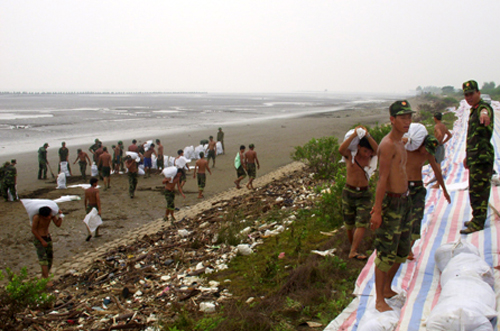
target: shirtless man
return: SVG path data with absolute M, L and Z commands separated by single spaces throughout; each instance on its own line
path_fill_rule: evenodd
M 159 139 L 156 139 L 156 144 L 158 149 L 157 160 L 157 167 L 160 172 L 164 169 L 164 148 Z
M 121 151 L 122 151 L 119 145 L 114 145 L 112 146 L 113 152 L 113 169 L 114 173 L 118 174 L 119 172 L 121 161 Z
M 86 175 L 87 159 L 89 164 L 91 163 L 91 161 L 87 153 L 81 150 L 82 149 L 77 149 L 77 156 L 74 162 L 75 165 L 77 161 L 79 162 L 80 170 L 83 180 L 86 181 Z
M 130 151 L 134 152 L 139 153 L 139 147 L 135 144 L 137 144 L 137 140 L 135 138 L 133 141 L 132 139 L 132 143 L 129 147 L 128 145 L 128 151 Z
M 204 158 L 204 154 L 205 153 L 201 152 L 199 153 L 200 159 L 196 161 L 194 171 L 193 178 L 197 178 L 199 193 L 197 198 L 200 199 L 204 197 L 203 192 L 206 182 L 206 175 L 205 170 L 207 170 L 210 174 L 211 176 L 211 170 L 210 170 L 208 161 Z
M 441 163 L 445 157 L 445 149 L 444 144 L 452 138 L 452 134 L 441 121 L 442 119 L 442 113 L 438 112 L 435 113 L 433 118 L 435 123 L 434 130 L 434 135 L 437 140 L 439 144 L 436 150 L 435 155 L 436 162 L 440 173 L 441 173 Z M 439 183 L 437 183 L 431 188 L 439 188 Z M 434 178 L 431 182 L 435 180 Z
M 235 158 L 234 163 L 235 168 L 237 172 L 237 179 L 233 182 L 236 184 L 236 188 L 239 189 L 241 188 L 240 183 L 246 176 L 246 172 L 245 153 L 245 148 L 247 148 L 243 145 L 241 145 L 238 153 Z
M 100 200 L 99 191 L 97 187 L 98 182 L 98 178 L 91 178 L 90 183 L 91 187 L 85 190 L 85 196 L 84 201 L 85 209 L 87 214 L 94 208 L 96 208 L 98 212 L 98 215 L 101 215 L 101 204 Z M 90 232 L 86 239 L 87 242 L 91 239 L 92 235 Z M 98 232 L 99 226 L 95 232 L 95 238 L 100 236 Z
M 151 144 L 149 148 L 144 154 L 144 164 L 145 174 L 145 178 L 150 177 L 150 174 L 152 166 L 152 157 L 153 153 L 156 157 L 157 155 L 155 151 L 155 145 L 153 144 Z
M 49 206 L 40 207 L 38 214 L 33 216 L 32 225 L 32 232 L 35 238 L 33 242 L 36 249 L 39 262 L 43 278 L 48 278 L 50 269 L 51 269 L 53 261 L 53 249 L 52 240 L 49 231 L 49 227 L 52 220 L 57 227 L 61 227 L 62 221 L 61 210 L 52 210 Z M 47 286 L 52 286 L 48 282 Z
M 365 231 L 369 226 L 370 216 L 370 209 L 372 205 L 372 197 L 369 188 L 369 177 L 363 168 L 370 166 L 371 159 L 376 153 L 378 149 L 378 145 L 366 128 L 362 126 L 355 127 L 354 133 L 341 144 L 339 148 L 339 152 L 344 158 L 346 165 L 346 170 L 347 174 L 346 183 L 342 193 L 342 206 L 344 222 L 347 232 L 348 239 L 351 245 L 349 257 L 354 259 L 363 260 L 367 259 L 366 255 L 358 253 L 358 248 L 363 238 Z M 357 129 L 361 129 L 365 131 L 365 136 L 359 141 L 357 154 L 353 157 L 348 147 L 357 136 Z
M 215 165 L 216 151 L 216 143 L 213 139 L 213 136 L 210 136 L 209 138 L 208 149 L 208 154 L 207 159 L 208 163 L 209 161 L 212 157 L 213 163 L 212 167 L 216 166 Z
M 188 160 L 184 157 L 184 153 L 183 150 L 178 150 L 177 153 L 178 154 L 177 158 L 175 158 L 174 162 L 174 166 L 176 166 L 181 174 L 180 177 L 180 186 L 182 189 L 185 184 L 187 179 L 186 170 L 189 171 L 189 165 L 188 167 L 187 162 Z
M 175 185 L 177 185 L 179 193 L 185 198 L 186 198 L 182 190 L 180 183 L 182 173 L 179 168 L 174 178 L 165 178 L 162 182 L 165 186 L 165 197 L 167 204 L 165 216 L 164 221 L 168 221 L 168 216 L 171 215 L 173 221 L 177 220 L 174 218 L 175 204 Z
M 410 199 L 412 203 L 410 215 L 411 229 L 411 247 L 413 247 L 414 242 L 420 238 L 421 224 L 424 215 L 425 205 L 425 200 L 427 191 L 423 184 L 422 177 L 422 168 L 427 161 L 430 164 L 435 174 L 438 184 L 442 187 L 444 195 L 449 204 L 451 199 L 447 191 L 439 166 L 436 161 L 435 155 L 439 143 L 437 139 L 430 135 L 426 135 L 420 146 L 414 150 L 409 151 L 409 146 L 406 144 L 407 154 L 407 160 L 406 169 L 408 180 Z M 426 130 L 424 125 L 417 123 L 410 124 L 410 135 L 412 130 L 420 125 L 420 130 Z M 411 249 L 408 257 L 409 261 L 415 258 Z
M 382 139 L 378 149 L 379 167 L 379 178 L 376 190 L 375 203 L 371 212 L 371 228 L 376 234 L 374 245 L 377 251 L 377 256 L 375 260 L 375 277 L 376 299 L 375 307 L 380 312 L 392 310 L 385 300 L 398 294 L 391 289 L 392 281 L 401 263 L 405 262 L 410 251 L 410 229 L 409 214 L 411 203 L 408 196 L 408 184 L 406 170 L 407 154 L 402 139 L 404 133 L 408 132 L 413 112 L 408 101 L 395 101 L 390 107 L 390 119 L 392 126 L 391 132 Z
M 112 156 L 108 153 L 107 148 L 108 147 L 103 147 L 103 152 L 99 157 L 99 161 L 98 166 L 101 170 L 101 176 L 103 177 L 104 185 L 104 190 L 106 190 L 110 188 L 110 178 L 112 163 Z
M 71 177 L 72 175 L 72 174 L 69 161 L 69 151 L 67 147 L 65 142 L 61 142 L 61 147 L 58 152 L 60 160 L 58 167 L 58 172 L 62 171 L 61 170 L 61 162 L 67 162 L 68 172 L 69 170 Z
M 245 153 L 245 161 L 246 165 L 247 173 L 249 177 L 249 181 L 246 186 L 249 190 L 250 189 L 254 190 L 255 188 L 253 186 L 253 181 L 256 177 L 256 166 L 257 164 L 257 169 L 260 169 L 260 166 L 259 161 L 257 157 L 257 154 L 254 149 L 254 144 L 250 144 L 249 147 L 250 150 Z

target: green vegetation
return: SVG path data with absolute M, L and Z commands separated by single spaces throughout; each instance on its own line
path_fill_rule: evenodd
M 15 315 L 27 308 L 36 308 L 41 309 L 50 307 L 55 299 L 53 295 L 46 293 L 46 286 L 50 279 L 28 279 L 27 270 L 25 266 L 17 275 L 8 268 L 6 270 L 8 283 L 0 291 L 0 325 L 9 326 L 13 326 L 17 324 L 15 320 Z M 4 280 L 4 276 L 0 270 L 0 280 Z
M 342 158 L 338 150 L 338 140 L 334 137 L 323 137 L 318 139 L 314 138 L 303 146 L 295 147 L 295 151 L 291 155 L 292 159 L 296 161 L 301 161 L 309 165 L 313 170 L 318 178 L 328 179 L 333 177 L 338 167 L 338 161 Z

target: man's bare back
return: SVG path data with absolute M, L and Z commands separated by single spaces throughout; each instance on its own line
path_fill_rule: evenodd
M 204 158 L 196 161 L 195 166 L 195 174 L 196 172 L 202 174 L 204 174 L 208 168 L 209 171 L 209 166 L 207 160 Z M 194 178 L 194 175 L 193 176 Z
M 106 151 L 104 151 L 99 157 L 99 164 L 103 166 L 104 167 L 111 167 L 112 165 L 112 156 Z
M 245 153 L 246 163 L 255 163 L 256 157 L 257 159 L 257 155 L 256 151 L 252 150 L 249 150 Z
M 99 204 L 97 203 L 100 202 L 99 195 L 99 191 L 98 189 L 94 187 L 91 187 L 85 190 L 85 207 L 87 207 L 89 205 L 95 206 Z

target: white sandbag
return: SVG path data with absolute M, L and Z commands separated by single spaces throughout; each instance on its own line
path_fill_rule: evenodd
M 432 311 L 427 321 L 426 326 L 427 331 L 447 331 L 451 330 L 470 331 L 494 331 L 493 327 L 489 319 L 480 313 L 463 307 L 458 307 L 455 305 L 451 305 L 451 306 L 443 304 L 444 305 L 437 305 Z
M 186 157 L 182 156 L 178 157 L 180 158 L 175 159 L 174 163 L 177 168 L 181 169 L 187 166 L 186 165 L 186 164 L 191 162 L 191 159 L 187 159 Z
M 163 169 L 162 173 L 165 177 L 166 178 L 170 178 L 170 182 L 172 182 L 177 173 L 178 170 L 177 167 L 173 166 L 170 166 Z
M 207 154 L 207 151 L 203 145 L 200 145 L 195 148 L 195 153 L 196 159 L 197 159 L 201 158 L 199 156 L 200 152 L 203 152 L 206 158 Z
M 437 268 L 442 272 L 452 257 L 453 257 L 461 253 L 470 253 L 475 255 L 480 256 L 479 250 L 473 245 L 467 242 L 463 242 L 459 239 L 458 241 L 454 242 L 447 243 L 440 246 L 436 251 L 434 257 L 436 264 Z
M 66 176 L 64 172 L 61 172 L 57 177 L 57 185 L 56 189 L 66 189 Z
M 153 169 L 157 169 L 157 158 L 153 153 L 151 156 L 152 162 L 152 166 L 151 168 Z
M 185 147 L 183 151 L 184 151 L 184 157 L 188 159 L 195 159 L 194 147 L 192 146 L 188 146 L 186 147 Z
M 390 331 L 394 330 L 398 323 L 400 318 L 401 308 L 404 303 L 403 299 L 386 300 L 388 304 L 393 310 L 380 313 L 375 307 L 375 297 L 371 296 L 367 304 L 365 312 L 359 323 L 358 331 Z M 405 294 L 401 293 L 403 294 L 399 294 L 395 297 L 402 295 L 402 298 L 405 298 Z
M 404 137 L 408 138 L 408 141 L 405 146 L 406 150 L 410 151 L 414 151 L 419 148 L 422 144 L 425 138 L 428 134 L 428 132 L 426 128 L 423 124 L 419 123 L 411 123 L 408 132 L 404 134 L 403 138 Z
M 360 140 L 362 138 L 365 136 L 365 130 L 364 130 L 360 128 L 356 131 L 356 136 L 352 141 L 349 146 L 348 149 L 352 151 L 357 151 Z M 346 133 L 343 141 L 345 141 L 350 138 L 354 133 L 355 135 L 355 129 L 351 129 Z
M 98 214 L 98 210 L 94 207 L 86 216 L 83 221 L 87 227 L 87 228 L 91 234 L 93 234 L 99 226 L 103 223 L 101 218 Z
M 51 215 L 54 216 L 58 215 L 59 209 L 57 203 L 51 200 L 45 199 L 21 199 L 21 201 L 25 208 L 29 216 L 30 222 L 30 226 L 32 223 L 33 217 L 37 214 L 39 213 L 39 209 L 46 206 L 50 208 L 52 211 Z
M 482 258 L 474 254 L 466 253 L 462 253 L 452 257 L 442 273 L 440 282 L 442 287 L 444 288 L 448 281 L 457 277 L 469 276 L 481 279 L 493 288 L 494 286 L 494 277 L 492 269 Z
M 131 157 L 131 158 L 137 162 L 140 162 L 140 158 L 138 153 L 137 152 L 127 151 L 126 150 L 126 155 Z
M 98 176 L 98 168 L 96 164 L 94 163 L 96 162 L 94 162 L 91 167 L 91 176 L 94 177 Z
M 66 196 L 61 196 L 60 198 L 53 200 L 54 202 L 58 203 L 62 202 L 77 201 L 81 200 L 81 198 L 80 196 L 72 195 L 64 195 Z
M 175 157 L 167 156 L 168 164 L 167 162 L 165 166 L 174 166 L 175 161 Z
M 218 155 L 223 154 L 224 150 L 223 152 L 222 144 L 219 140 L 217 143 L 216 141 L 216 155 Z
M 60 168 L 61 172 L 64 172 L 67 178 L 68 177 L 70 176 L 70 173 L 68 167 L 68 162 L 64 161 L 62 162 L 60 162 Z
M 142 164 L 141 163 L 138 167 L 138 175 L 145 175 L 144 165 Z
M 438 302 L 429 315 L 427 322 L 427 330 L 454 330 L 475 331 L 492 330 L 486 322 L 497 316 L 496 307 L 496 300 L 494 291 L 490 286 L 477 277 L 464 276 L 449 280 L 443 288 Z
M 144 149 L 145 151 L 150 150 L 148 149 L 152 146 L 150 145 L 153 144 L 153 140 L 149 140 L 143 144 Z

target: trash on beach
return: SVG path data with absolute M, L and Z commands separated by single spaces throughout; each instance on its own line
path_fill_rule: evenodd
M 324 257 L 329 256 L 335 256 L 336 248 L 332 248 L 334 249 L 325 250 L 325 251 L 312 250 L 311 253 L 317 254 Z
M 237 246 L 238 253 L 244 256 L 247 256 L 253 253 L 253 252 L 249 245 L 245 244 L 241 244 Z

